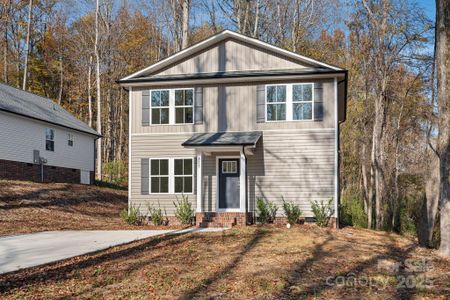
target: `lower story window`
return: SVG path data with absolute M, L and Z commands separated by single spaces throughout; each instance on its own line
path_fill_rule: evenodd
M 169 193 L 169 159 L 152 159 L 151 162 L 150 173 L 150 177 L 151 193 Z
M 192 193 L 193 189 L 193 159 L 174 159 L 174 189 L 175 193 Z

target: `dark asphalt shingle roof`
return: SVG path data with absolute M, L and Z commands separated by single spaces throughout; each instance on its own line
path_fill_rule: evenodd
M 0 110 L 47 122 L 52 124 L 61 126 L 97 136 L 101 136 L 98 132 L 91 128 L 85 123 L 75 117 L 50 99 L 12 87 L 3 83 L 0 83 Z
M 185 146 L 236 146 L 240 145 L 245 146 L 255 146 L 263 133 L 259 131 L 254 131 L 252 132 L 228 132 L 206 133 L 199 133 L 195 134 L 187 140 L 181 145 Z

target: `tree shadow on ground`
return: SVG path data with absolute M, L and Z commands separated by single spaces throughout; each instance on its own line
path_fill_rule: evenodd
M 180 232 L 176 234 L 169 234 L 157 237 L 153 237 L 134 246 L 123 249 L 120 248 L 112 251 L 102 250 L 81 256 L 82 261 L 77 260 L 68 264 L 59 265 L 62 263 L 57 262 L 35 267 L 28 270 L 21 270 L 14 272 L 0 275 L 0 293 L 5 293 L 11 290 L 25 286 L 39 283 L 41 286 L 47 282 L 53 283 L 71 279 L 75 276 L 74 271 L 85 269 L 94 266 L 100 266 L 100 264 L 113 261 L 119 259 L 124 259 L 128 257 L 137 256 L 150 248 L 154 249 L 160 244 L 164 242 L 164 247 L 168 247 L 182 243 L 188 239 L 192 240 L 198 237 L 194 235 L 186 235 L 190 232 Z M 133 266 L 136 267 L 150 263 L 149 260 Z M 126 244 L 118 246 L 121 247 L 128 245 Z M 137 243 L 135 241 L 128 244 Z M 105 251 L 107 253 L 100 254 Z M 124 271 L 124 276 L 127 274 Z M 156 257 L 152 259 L 158 259 Z
M 253 235 L 252 233 L 252 238 L 244 245 L 242 249 L 230 263 L 220 270 L 214 273 L 210 276 L 201 282 L 195 287 L 186 292 L 179 298 L 182 299 L 191 299 L 200 297 L 201 293 L 209 288 L 213 284 L 217 281 L 229 274 L 235 269 L 244 258 L 257 244 L 267 233 L 267 231 L 262 229 L 258 229 Z
M 361 290 L 357 287 L 349 286 L 338 286 L 335 279 L 339 276 L 348 276 L 352 274 L 356 276 L 361 275 L 368 276 L 362 271 L 372 268 L 377 267 L 380 260 L 387 259 L 391 259 L 395 258 L 397 262 L 402 262 L 417 248 L 416 244 L 411 245 L 405 250 L 396 246 L 393 237 L 389 242 L 387 251 L 359 263 L 352 267 L 348 268 L 344 271 L 319 280 L 305 287 L 304 284 L 308 281 L 306 269 L 316 263 L 320 263 L 321 270 L 333 270 L 337 262 L 333 259 L 328 266 L 320 259 L 331 254 L 322 248 L 335 238 L 328 237 L 322 244 L 318 245 L 314 251 L 313 256 L 305 261 L 297 265 L 291 270 L 287 284 L 284 290 L 274 298 L 287 299 L 302 299 L 310 297 L 319 297 L 324 291 L 343 288 L 348 292 L 354 292 L 357 294 L 351 297 L 364 297 L 364 295 L 358 294 Z M 402 289 L 396 288 L 395 293 L 395 299 L 411 299 L 416 293 L 416 288 Z M 404 268 L 400 268 L 396 276 L 407 276 L 408 274 Z M 375 287 L 365 286 L 362 290 L 363 292 Z M 303 287 L 299 290 L 294 289 L 299 286 Z M 344 252 L 345 254 L 345 248 L 338 250 Z M 336 248 L 332 250 L 336 251 Z

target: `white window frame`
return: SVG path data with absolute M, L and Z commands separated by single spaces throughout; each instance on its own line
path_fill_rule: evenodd
M 170 118 L 171 112 L 171 98 L 170 93 L 171 93 L 170 89 L 155 89 L 149 91 L 149 110 L 150 108 L 149 124 L 153 125 L 169 125 L 171 122 Z M 153 108 L 152 101 L 152 93 L 155 92 L 161 92 L 163 91 L 169 91 L 169 105 L 167 106 L 154 106 Z M 169 122 L 166 124 L 167 123 L 161 124 L 163 123 L 158 123 L 154 124 L 152 114 L 153 116 L 153 109 L 163 109 L 167 108 L 169 111 Z M 161 113 L 160 115 L 160 122 L 161 120 Z
M 55 152 L 55 130 L 52 128 L 45 128 L 45 150 L 51 152 Z M 48 150 L 46 145 L 48 140 L 53 142 L 53 150 Z M 50 130 L 52 133 L 53 139 L 47 139 L 47 130 Z
M 173 161 L 172 166 L 173 164 L 172 175 L 173 173 L 173 178 L 172 182 L 173 182 L 172 186 L 173 190 L 173 194 L 179 195 L 183 194 L 186 195 L 190 195 L 194 194 L 194 185 L 195 177 L 194 179 L 195 174 L 194 165 L 194 157 L 176 157 L 172 158 Z M 184 192 L 175 192 L 175 178 L 178 177 L 188 177 L 189 175 L 175 175 L 175 159 L 182 160 L 190 159 L 192 164 L 192 173 L 190 176 L 192 177 L 192 189 L 191 187 L 192 192 L 188 193 Z
M 265 121 L 268 122 L 284 122 L 288 120 L 288 112 L 289 114 L 288 107 L 288 102 L 289 88 L 288 84 L 280 83 L 282 84 L 269 84 L 265 85 Z M 286 107 L 285 114 L 286 112 L 286 119 L 284 120 L 268 120 L 267 117 L 267 108 L 269 104 L 284 104 Z M 276 87 L 279 86 L 286 86 L 286 97 L 285 102 L 268 102 L 267 99 L 267 91 L 268 87 Z
M 74 135 L 70 133 L 68 133 L 68 137 L 67 141 L 68 141 L 67 143 L 69 147 L 73 147 L 74 145 Z M 72 145 L 70 145 L 70 142 L 72 142 Z
M 221 167 L 221 172 L 224 174 L 237 174 L 238 172 L 237 165 L 237 161 L 222 161 L 222 163 L 220 167 Z M 234 165 L 235 169 L 236 170 L 229 172 L 231 171 L 224 170 L 224 163 L 231 163 L 231 165 Z
M 315 94 L 314 89 L 315 85 L 314 82 L 296 82 L 294 83 L 289 83 L 269 84 L 265 85 L 265 122 L 271 123 L 288 122 L 310 122 L 315 120 L 314 110 L 315 102 Z M 312 119 L 297 120 L 293 119 L 293 85 L 312 85 L 312 102 L 308 101 L 303 103 L 312 103 Z M 270 86 L 286 86 L 286 120 L 267 120 L 267 108 L 268 104 L 279 103 L 281 102 L 267 102 L 267 88 Z M 295 103 L 301 103 L 296 101 Z
M 194 110 L 195 92 L 194 88 L 175 88 L 177 89 L 173 89 L 173 107 L 174 105 L 173 112 L 173 121 L 174 125 L 194 124 L 195 111 Z M 175 95 L 176 91 L 180 91 L 180 90 L 184 91 L 187 90 L 191 90 L 192 92 L 192 105 L 181 105 L 177 106 L 175 102 Z M 176 108 L 192 108 L 192 122 L 186 123 L 187 122 L 181 123 L 176 123 Z
M 149 194 L 156 195 L 166 195 L 170 194 L 171 190 L 170 188 L 171 186 L 171 162 L 170 158 L 149 158 Z M 151 188 L 152 184 L 151 181 L 152 177 L 157 177 L 159 178 L 164 177 L 168 177 L 168 192 L 163 192 L 153 193 Z M 151 162 L 156 160 L 167 160 L 168 162 L 168 175 L 158 175 L 152 176 L 151 168 L 152 164 L 153 163 Z
M 195 191 L 194 189 L 195 183 L 194 184 L 196 174 L 194 168 L 194 161 L 195 157 L 153 157 L 149 159 L 149 194 L 152 195 L 193 195 Z M 175 166 L 174 159 L 191 159 L 192 165 L 192 193 L 175 193 Z M 151 187 L 151 177 L 161 177 L 160 175 L 152 176 L 151 171 L 151 164 L 152 160 L 168 160 L 168 175 L 163 175 L 163 177 L 168 177 L 168 192 L 161 193 L 161 192 L 157 193 L 153 193 Z M 186 177 L 185 175 L 181 175 L 178 177 Z
M 314 99 L 314 83 L 293 83 L 292 85 L 291 83 L 292 102 L 292 114 L 291 112 L 292 121 L 311 121 L 315 119 L 314 112 L 314 104 L 315 106 Z M 311 85 L 312 92 L 311 93 L 311 101 L 294 101 L 293 93 L 293 89 L 294 85 L 304 86 L 307 85 Z M 312 112 L 311 113 L 311 119 L 304 119 L 298 120 L 294 119 L 294 108 L 293 110 L 294 104 L 303 104 L 311 103 Z
M 170 126 L 176 125 L 180 126 L 187 125 L 193 125 L 195 122 L 195 89 L 191 87 L 187 88 L 171 88 L 155 89 L 149 90 L 150 99 L 149 110 L 150 108 L 149 124 L 153 126 L 167 126 L 172 125 Z M 192 90 L 193 97 L 193 101 L 192 106 L 175 106 L 175 90 Z M 169 122 L 166 124 L 154 124 L 152 118 L 152 108 L 169 108 Z M 188 123 L 176 123 L 176 107 L 192 107 L 192 122 Z M 152 107 L 152 92 L 157 92 L 159 91 L 169 91 L 169 106 L 158 106 Z

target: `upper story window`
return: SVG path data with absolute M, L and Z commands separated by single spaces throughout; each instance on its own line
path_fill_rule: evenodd
M 292 86 L 293 117 L 293 120 L 312 120 L 313 116 L 312 117 L 313 105 L 313 84 L 296 84 Z
M 286 120 L 286 85 L 272 85 L 267 87 L 266 91 L 267 113 L 267 121 L 275 121 Z
M 169 90 L 155 90 L 151 92 L 151 116 L 152 124 L 169 124 Z
M 150 91 L 150 119 L 152 125 L 171 124 L 193 124 L 194 118 L 194 89 L 190 88 L 186 89 L 175 89 L 153 90 Z M 146 106 L 144 102 L 143 111 Z M 143 96 L 143 101 L 147 101 Z
M 266 86 L 266 121 L 286 121 L 309 120 L 314 120 L 314 87 L 313 83 L 299 83 L 297 84 L 291 84 L 269 85 Z
M 68 137 L 68 146 L 73 147 L 74 142 L 74 138 L 73 134 L 70 134 L 69 132 Z
M 181 90 L 175 90 L 175 123 L 179 124 L 188 123 L 193 123 L 193 89 L 183 89 Z
M 49 151 L 54 151 L 54 130 L 52 129 L 46 128 L 45 132 L 46 142 L 46 150 Z

